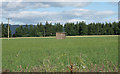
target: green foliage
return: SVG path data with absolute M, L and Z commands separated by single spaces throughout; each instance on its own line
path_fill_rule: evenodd
M 30 37 L 34 37 L 35 35 L 35 27 L 34 29 L 32 24 L 31 23 L 29 30 L 29 35 Z
M 28 37 L 29 36 L 29 32 L 28 25 L 26 24 L 23 30 L 24 31 L 23 34 L 24 32 L 23 36 L 25 37 Z
M 46 36 L 50 36 L 54 33 L 52 33 L 53 28 L 52 27 L 52 23 L 48 24 L 50 23 L 46 22 L 45 27 L 45 34 Z
M 3 23 L 1 23 L 2 29 L 2 37 L 8 37 L 8 25 L 6 26 L 5 27 Z M 13 36 L 11 34 L 10 25 L 9 27 L 9 37 Z
M 80 35 L 80 24 L 78 24 L 78 21 L 75 25 L 75 35 Z
M 39 37 L 43 36 L 42 33 L 43 32 L 37 32 L 37 35 L 35 36 Z
M 64 27 L 63 24 L 57 23 L 56 23 L 53 25 L 52 23 L 48 23 L 47 20 L 44 26 L 41 22 L 36 25 L 32 25 L 32 23 L 29 28 L 27 24 L 26 25 L 24 28 L 22 25 L 16 28 L 16 31 L 14 35 L 12 36 L 15 37 L 33 37 L 48 36 L 55 36 L 56 34 L 56 32 L 67 32 L 65 33 L 69 36 L 82 35 L 119 35 L 120 33 L 120 22 L 106 23 L 108 22 L 104 23 L 94 23 L 86 24 L 86 23 L 82 21 L 83 22 L 70 23 L 68 22 L 64 24 Z M 7 35 L 7 26 L 4 26 L 3 22 L 2 24 L 1 22 L 2 28 L 2 37 L 7 37 L 8 33 Z M 10 31 L 10 37 L 11 35 L 11 29 Z
M 55 27 L 55 31 L 58 32 L 63 32 L 63 26 L 59 23 L 56 24 L 55 22 L 55 26 L 53 27 Z
M 2 29 L 2 37 L 8 36 L 6 34 L 8 33 L 5 33 L 5 27 L 3 23 L 1 23 Z
M 88 35 L 95 35 L 95 23 L 90 23 L 88 26 Z
M 88 35 L 88 31 L 87 26 L 85 22 L 81 22 L 79 23 L 80 27 L 80 35 Z
M 74 23 L 66 23 L 64 27 L 65 27 L 65 32 L 68 33 L 66 34 L 70 36 L 75 35 L 75 27 Z
M 15 36 L 18 37 L 22 37 L 24 34 L 24 30 L 22 25 L 20 25 L 17 29 L 16 27 L 16 31 Z

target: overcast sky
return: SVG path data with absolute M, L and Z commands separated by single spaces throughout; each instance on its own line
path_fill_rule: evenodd
M 57 22 L 65 23 L 66 22 L 71 22 L 84 21 L 88 23 L 93 22 L 113 22 L 118 20 L 118 3 L 104 2 L 3 2 L 2 5 L 0 3 L 1 10 L 0 8 L 0 12 L 2 9 L 2 14 L 2 19 L 0 19 L 1 22 L 7 22 L 6 18 L 8 17 L 13 18 L 10 21 L 11 24 L 36 24 L 40 22 L 44 23 L 46 21 L 54 23 Z

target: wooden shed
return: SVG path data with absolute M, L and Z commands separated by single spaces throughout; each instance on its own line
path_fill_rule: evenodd
M 65 39 L 66 37 L 66 33 L 64 32 L 56 32 L 56 39 Z

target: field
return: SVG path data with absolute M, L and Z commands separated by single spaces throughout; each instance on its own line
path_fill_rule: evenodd
M 94 71 L 92 72 L 101 71 L 117 71 L 118 59 L 118 36 L 95 36 L 89 37 L 91 36 L 87 36 L 85 37 L 67 37 L 66 39 L 60 40 L 55 39 L 55 37 L 47 38 L 19 38 L 7 40 L 8 39 L 3 39 L 2 42 L 2 58 L 3 58 L 2 62 L 2 66 L 3 70 L 7 70 L 13 72 L 15 71 L 20 72 L 46 72 L 44 71 L 48 72 L 52 71 L 53 72 L 63 72 L 70 71 L 70 67 L 73 66 L 73 71 L 77 71 L 81 72 L 86 71 Z

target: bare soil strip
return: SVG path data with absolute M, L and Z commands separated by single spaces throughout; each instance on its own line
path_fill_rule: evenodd
M 109 37 L 114 36 L 112 37 L 116 36 L 120 36 L 118 35 L 85 35 L 83 36 L 65 36 L 68 37 Z M 14 37 L 8 39 L 19 39 L 30 38 L 57 38 L 54 36 L 50 36 L 52 37 Z M 9 38 L 0 38 L 1 39 L 7 39 Z
M 117 35 L 85 35 L 83 36 L 66 36 L 69 37 L 108 37 L 115 36 L 119 36 Z

